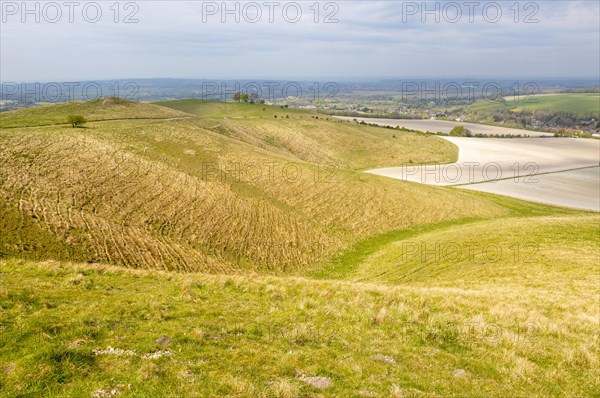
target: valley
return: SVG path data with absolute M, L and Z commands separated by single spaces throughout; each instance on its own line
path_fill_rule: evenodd
M 114 390 L 125 396 L 394 396 L 495 396 L 539 394 L 589 395 L 598 389 L 597 300 L 597 254 L 600 247 L 598 213 L 530 202 L 489 193 L 394 179 L 364 171 L 390 166 L 411 168 L 473 160 L 460 142 L 517 145 L 525 139 L 545 171 L 566 166 L 565 158 L 551 152 L 553 142 L 571 142 L 572 167 L 592 161 L 595 148 L 558 138 L 497 139 L 445 137 L 357 124 L 311 111 L 245 103 L 213 103 L 193 99 L 149 104 L 110 99 L 4 112 L 0 121 L 0 206 L 2 225 L 0 252 L 0 391 L 59 396 L 88 396 Z M 75 111 L 88 121 L 81 129 L 60 122 Z

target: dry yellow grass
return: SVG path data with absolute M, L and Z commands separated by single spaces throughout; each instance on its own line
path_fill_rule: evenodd
M 201 120 L 204 126 L 218 132 L 226 132 L 227 135 L 252 145 L 286 157 L 319 164 L 333 163 L 347 169 L 363 170 L 392 165 L 432 163 L 450 163 L 456 160 L 457 149 L 453 144 L 434 136 L 401 132 L 391 129 L 360 125 L 326 117 L 303 114 L 292 114 L 289 118 L 245 117 L 236 117 L 216 119 L 210 118 Z
M 74 129 L 60 126 L 3 129 L 0 135 L 0 178 L 6 209 L 19 212 L 27 222 L 34 221 L 78 254 L 74 259 L 120 264 L 135 267 L 192 271 L 233 272 L 241 270 L 280 272 L 303 272 L 316 267 L 336 252 L 368 236 L 413 226 L 469 217 L 481 217 L 505 214 L 506 210 L 481 196 L 449 190 L 393 181 L 325 163 L 313 162 L 239 140 L 225 119 L 220 129 L 207 129 L 207 120 L 188 119 L 156 121 L 134 120 L 90 123 L 86 129 Z M 349 133 L 329 131 L 339 124 L 314 119 L 311 124 L 325 127 L 318 147 L 334 149 Z M 15 232 L 17 242 L 7 242 L 13 254 L 41 251 L 33 247 L 18 246 L 26 238 Z M 298 145 L 308 154 L 317 143 L 308 141 Z M 278 125 L 285 132 L 289 124 L 266 125 L 276 135 Z M 369 141 L 376 142 L 377 136 L 366 132 Z M 356 164 L 369 161 L 357 157 Z

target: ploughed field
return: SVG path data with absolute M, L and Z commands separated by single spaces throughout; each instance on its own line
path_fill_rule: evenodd
M 337 118 L 341 120 L 352 121 L 356 119 L 356 121 L 392 127 L 398 127 L 425 132 L 434 133 L 440 133 L 449 134 L 454 127 L 462 126 L 468 129 L 474 134 L 480 134 L 493 136 L 496 135 L 507 135 L 529 137 L 534 137 L 553 136 L 549 133 L 513 128 L 487 125 L 463 122 L 440 120 L 414 119 L 401 119 L 346 117 L 338 116 Z
M 600 211 L 600 140 L 588 139 L 548 137 L 544 138 L 535 137 L 506 139 L 466 137 L 442 137 L 458 147 L 459 155 L 456 162 L 439 165 L 408 165 L 379 168 L 367 171 L 373 174 L 409 181 L 432 185 L 457 186 L 466 189 L 505 195 L 522 199 L 563 206 L 589 210 Z

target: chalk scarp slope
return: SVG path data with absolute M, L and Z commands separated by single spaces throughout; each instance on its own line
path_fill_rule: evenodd
M 321 264 L 335 253 L 371 235 L 418 225 L 470 217 L 486 217 L 505 213 L 502 207 L 479 195 L 400 182 L 340 167 L 331 167 L 240 140 L 224 124 L 224 131 L 215 131 L 196 118 L 168 120 L 129 119 L 91 122 L 84 128 L 73 129 L 66 125 L 1 129 L 0 138 L 0 187 L 5 211 L 13 215 L 7 226 L 12 240 L 3 244 L 5 254 L 39 257 L 47 242 L 36 243 L 21 226 L 33 223 L 61 242 L 60 254 L 53 248 L 51 258 L 120 264 L 131 267 L 220 272 L 257 271 L 302 273 Z M 153 114 L 157 105 L 135 104 L 146 113 Z M 80 104 L 85 108 L 103 107 L 102 102 Z M 324 124 L 323 135 L 330 135 L 328 121 L 313 121 Z M 117 113 L 104 115 L 111 120 Z

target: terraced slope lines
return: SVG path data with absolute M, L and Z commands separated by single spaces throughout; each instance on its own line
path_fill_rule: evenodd
M 297 111 L 290 118 L 262 119 L 252 114 L 262 114 L 262 106 L 246 104 L 225 105 L 229 116 L 202 118 L 158 105 L 97 100 L 85 103 L 65 104 L 5 113 L 2 123 L 23 127 L 3 128 L 0 137 L 1 166 L 0 175 L 3 211 L 13 215 L 2 245 L 3 254 L 120 264 L 132 267 L 192 271 L 229 272 L 245 271 L 300 272 L 317 267 L 337 252 L 366 237 L 412 226 L 462 218 L 504 214 L 504 209 L 477 195 L 397 182 L 353 170 L 378 163 L 372 150 L 391 146 L 387 156 L 407 160 L 411 157 L 443 162 L 455 156 L 452 145 L 436 138 L 407 132 L 393 147 L 394 138 L 383 129 L 350 125 Z M 65 125 L 39 126 L 51 121 L 61 121 L 66 110 L 82 114 L 91 121 L 82 129 Z M 41 235 L 23 227 L 32 223 L 45 232 Z M 123 108 L 134 109 L 137 119 L 128 118 Z M 276 114 L 290 111 L 277 108 L 268 110 Z M 431 148 L 420 155 L 415 153 L 419 147 Z M 199 101 L 197 107 L 215 107 Z M 94 122 L 94 115 L 101 115 L 102 121 Z M 348 156 L 350 165 L 339 164 Z M 446 206 L 433 206 L 441 200 Z

